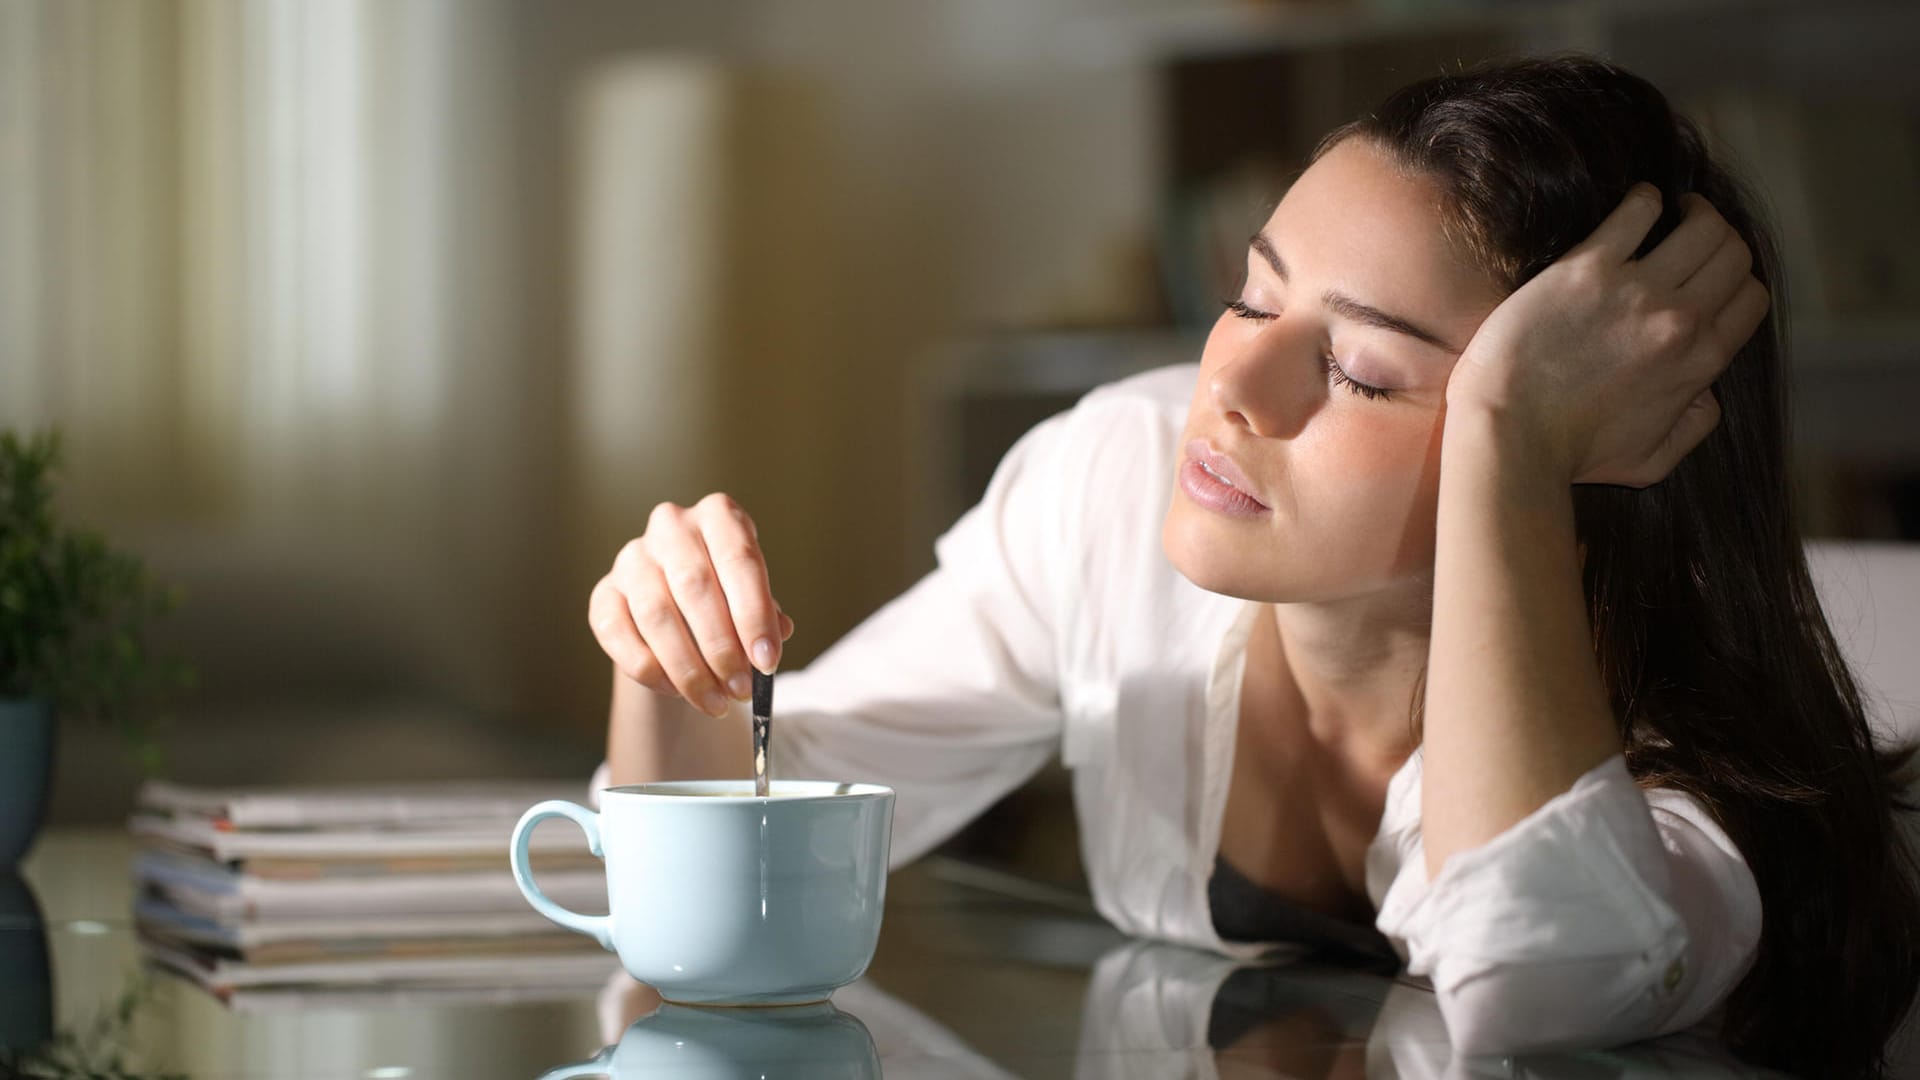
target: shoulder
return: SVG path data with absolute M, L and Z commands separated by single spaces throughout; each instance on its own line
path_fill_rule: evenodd
M 1026 432 L 1003 456 L 981 505 L 992 513 L 1030 519 L 1055 531 L 1092 516 L 1113 524 L 1128 517 L 1128 507 L 1144 514 L 1163 508 L 1189 399 L 1199 368 L 1196 363 L 1154 369 L 1099 386 L 1083 395 L 1071 408 L 1051 416 Z
M 1200 365 L 1184 364 L 1154 369 L 1091 389 L 1070 409 L 1040 426 L 1049 429 L 1057 471 L 1081 497 L 1084 510 L 1099 506 L 1108 513 L 1115 502 L 1154 501 L 1162 474 L 1169 475 Z
M 1193 611 L 1192 602 L 1201 596 L 1167 561 L 1161 544 L 1162 526 L 1173 494 L 1176 468 L 1181 457 L 1180 442 L 1200 365 L 1187 364 L 1155 369 L 1110 383 L 1087 393 L 1063 419 L 1064 453 L 1056 492 L 1063 551 L 1071 551 L 1073 563 L 1062 572 L 1078 583 L 1083 601 L 1098 604 L 1111 621 L 1123 619 L 1172 619 Z M 1096 633 L 1109 632 L 1112 625 L 1093 628 Z
M 1188 397 L 1198 373 L 1197 363 L 1153 369 L 1088 390 L 1074 405 L 1031 428 L 1004 454 L 982 499 L 935 546 L 943 563 L 957 556 L 962 538 L 981 531 L 996 551 L 1039 560 L 1083 556 L 1090 545 L 1109 543 L 1114 536 L 1151 538 L 1157 550 L 1158 528 L 1147 528 L 1163 509 L 1170 487 L 1175 444 L 1184 425 Z

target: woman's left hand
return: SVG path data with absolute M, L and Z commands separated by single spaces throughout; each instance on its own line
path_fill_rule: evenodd
M 1447 411 L 1489 410 L 1529 454 L 1570 481 L 1643 487 L 1658 482 L 1714 428 L 1721 412 L 1709 386 L 1759 326 L 1771 301 L 1767 290 L 1751 272 L 1750 248 L 1705 199 L 1694 192 L 1683 197 L 1684 220 L 1644 258 L 1631 257 L 1659 216 L 1660 196 L 1652 185 L 1641 183 L 1586 239 L 1503 300 L 1480 326 L 1449 377 Z

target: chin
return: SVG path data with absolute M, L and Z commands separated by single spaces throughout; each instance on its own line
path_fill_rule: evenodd
M 1273 602 L 1286 599 L 1276 595 L 1275 581 L 1260 573 L 1261 568 L 1246 556 L 1243 545 L 1226 544 L 1207 524 L 1175 507 L 1169 513 L 1163 525 L 1161 540 L 1163 552 L 1175 569 L 1194 585 L 1209 592 L 1261 602 Z

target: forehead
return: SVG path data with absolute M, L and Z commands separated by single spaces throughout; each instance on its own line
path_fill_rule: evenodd
M 1501 298 L 1501 290 L 1447 238 L 1441 189 L 1430 179 L 1402 168 L 1364 137 L 1350 137 L 1331 148 L 1295 180 L 1264 227 L 1291 272 L 1313 283 L 1314 290 L 1334 287 L 1372 305 L 1444 325 L 1463 313 L 1473 313 L 1472 326 Z

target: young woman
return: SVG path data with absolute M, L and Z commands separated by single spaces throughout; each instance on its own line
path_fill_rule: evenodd
M 1576 57 L 1511 63 L 1421 81 L 1326 137 L 1249 246 L 1246 276 L 1193 366 L 1165 369 L 1102 388 L 1026 435 L 1002 462 L 984 499 L 938 541 L 939 568 L 779 687 L 778 771 L 894 785 L 896 864 L 915 859 L 1060 753 L 1072 772 L 1086 868 L 1101 913 L 1128 932 L 1249 957 L 1284 945 L 1388 956 L 1431 980 L 1457 1050 L 1483 1052 L 1618 1043 L 1708 1023 L 1750 1060 L 1825 1075 L 1870 1071 L 1914 994 L 1920 903 L 1892 822 L 1896 794 L 1812 590 L 1789 499 L 1779 266 L 1749 198 L 1653 86 L 1604 62 Z M 592 593 L 589 622 L 617 670 L 608 745 L 612 782 L 744 773 L 748 664 L 771 671 L 793 624 L 772 598 L 752 520 L 719 494 L 690 508 L 662 505 Z

